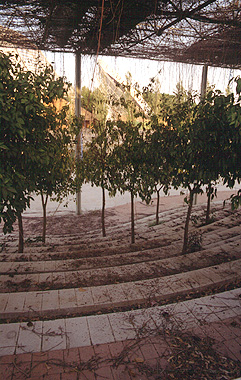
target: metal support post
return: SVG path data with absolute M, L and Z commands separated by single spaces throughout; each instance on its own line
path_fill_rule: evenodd
M 75 113 L 76 117 L 82 116 L 81 115 L 81 56 L 78 52 L 75 55 Z M 77 137 L 76 148 L 76 160 L 80 160 L 82 157 L 83 152 L 82 151 L 83 147 L 82 146 L 82 128 L 81 130 Z M 78 189 L 78 190 L 76 194 L 76 214 L 79 215 L 81 214 L 81 189 Z
M 205 64 L 203 67 L 202 71 L 201 88 L 200 94 L 201 96 L 201 100 L 203 99 L 206 93 L 207 85 L 207 79 L 208 65 Z M 194 194 L 194 198 L 193 202 L 196 206 L 197 202 L 197 194 Z
M 202 73 L 201 88 L 201 99 L 203 99 L 206 93 L 207 87 L 207 78 L 208 66 L 205 64 L 203 67 Z

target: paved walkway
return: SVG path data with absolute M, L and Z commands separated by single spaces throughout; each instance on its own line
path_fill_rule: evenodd
M 100 187 L 93 187 L 89 184 L 84 184 L 82 188 L 81 197 L 81 208 L 83 212 L 93 210 L 100 210 L 102 207 L 102 192 Z M 181 190 L 183 194 L 187 194 L 187 189 L 170 189 L 169 195 L 165 195 L 161 190 L 160 195 L 160 211 L 168 209 L 171 207 L 177 207 L 183 204 L 184 195 L 180 195 Z M 53 201 L 48 201 L 47 212 L 48 215 L 59 214 L 67 214 L 71 212 L 75 212 L 76 210 L 75 196 L 70 196 L 61 203 Z M 130 213 L 130 194 L 127 192 L 123 194 L 117 193 L 115 197 L 109 197 L 106 192 L 106 208 L 116 207 L 119 213 L 124 214 L 127 210 L 128 216 Z M 38 216 L 42 216 L 42 211 L 41 196 L 35 196 L 33 201 L 30 204 L 30 208 L 27 208 L 23 215 L 27 217 Z M 227 199 L 230 195 L 234 193 L 240 188 L 238 184 L 231 190 L 222 185 L 218 186 L 217 198 L 214 200 L 222 200 Z M 206 193 L 202 195 L 198 195 L 197 199 L 198 203 L 206 202 Z M 148 210 L 149 207 L 143 203 L 143 207 L 139 210 Z M 142 200 L 138 197 L 134 199 L 139 202 Z M 153 198 L 155 201 L 155 193 Z
M 164 334 L 183 331 L 188 331 L 201 337 L 208 336 L 215 339 L 215 346 L 221 353 L 241 362 L 241 331 L 240 327 L 241 317 L 241 289 L 236 289 L 218 294 L 188 301 L 140 310 L 102 315 L 94 315 L 86 317 L 68 318 L 49 321 L 41 321 L 0 325 L 1 341 L 1 348 L 0 371 L 1 379 L 47 379 L 51 380 L 78 379 L 128 379 L 132 361 L 148 364 L 154 368 L 158 360 L 162 359 L 163 363 L 168 360 L 168 347 Z M 125 365 L 121 364 L 116 369 L 114 365 L 121 351 L 129 345 L 135 347 L 127 354 L 134 357 Z M 74 366 L 72 362 L 82 363 L 83 370 Z M 148 379 L 147 375 L 143 374 L 137 379 Z M 91 358 L 95 366 L 90 370 Z M 72 364 L 65 367 L 65 363 Z M 17 376 L 11 377 L 14 372 Z
M 1 346 L 0 351 L 1 355 L 18 354 L 36 352 L 43 352 L 55 349 L 65 349 L 116 342 L 136 338 L 138 334 L 138 328 L 141 328 L 143 323 L 148 331 L 164 324 L 168 315 L 168 323 L 176 327 L 180 327 L 185 330 L 196 326 L 213 322 L 221 322 L 227 319 L 235 317 L 241 317 L 241 288 L 210 296 L 208 296 L 179 303 L 153 307 L 145 309 L 83 317 L 69 318 L 45 321 L 26 322 L 0 325 L 1 339 Z M 241 329 L 239 335 L 238 332 L 236 338 L 241 337 Z M 236 353 L 239 359 L 241 359 L 240 355 Z

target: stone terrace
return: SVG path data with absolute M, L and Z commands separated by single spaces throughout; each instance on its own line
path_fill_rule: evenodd
M 190 225 L 190 235 L 194 237 L 195 248 L 185 255 L 181 255 L 184 222 L 186 214 L 186 206 L 176 207 L 160 213 L 160 225 L 154 225 L 154 215 L 143 216 L 136 221 L 136 244 L 130 244 L 130 225 L 126 222 L 108 225 L 107 237 L 103 238 L 99 229 L 89 231 L 48 233 L 47 243 L 43 246 L 32 237 L 26 244 L 24 254 L 17 254 L 17 233 L 5 237 L 0 256 L 0 310 L 1 315 L 0 374 L 7 374 L 9 379 L 21 378 L 42 379 L 101 379 L 130 379 L 132 370 L 143 379 L 154 378 L 157 362 L 165 366 L 168 362 L 165 337 L 166 331 L 178 333 L 188 332 L 203 337 L 213 337 L 215 349 L 230 360 L 240 361 L 241 283 L 241 210 L 232 212 L 229 203 L 224 208 L 221 202 L 214 202 L 213 207 L 213 222 L 206 226 L 202 224 L 205 206 L 201 204 L 194 206 L 193 221 Z M 58 365 L 51 360 L 61 357 L 61 363 L 66 363 L 66 357 L 71 354 L 78 363 L 89 363 L 88 367 L 81 367 L 75 372 L 71 366 Z M 128 350 L 128 361 L 115 366 L 112 361 L 129 347 L 135 347 L 139 351 Z M 140 368 L 132 368 L 136 363 L 152 366 L 152 373 L 140 372 Z M 94 367 L 90 367 L 90 359 L 102 358 Z M 36 361 L 43 372 L 37 375 L 32 369 L 36 368 Z M 45 367 L 40 362 L 37 353 L 41 353 Z M 130 359 L 130 351 L 138 361 Z M 27 363 L 27 370 L 23 370 L 22 363 Z M 201 240 L 203 246 L 196 251 Z M 21 365 L 15 364 L 21 359 Z M 89 358 L 84 358 L 89 351 Z

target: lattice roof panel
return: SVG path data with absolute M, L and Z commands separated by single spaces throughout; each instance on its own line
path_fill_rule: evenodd
M 76 52 L 93 55 L 98 54 L 164 60 L 201 64 L 206 64 L 214 66 L 240 68 L 241 64 L 241 0 L 235 0 L 87 0 L 25 0 L 2 0 L 0 4 L 0 46 L 15 46 L 29 48 L 35 46 L 39 49 L 54 51 Z

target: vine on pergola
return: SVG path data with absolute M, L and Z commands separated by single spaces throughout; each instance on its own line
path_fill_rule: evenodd
M 83 1 L 73 0 L 64 1 L 58 0 L 47 2 L 43 0 L 3 0 L 0 5 L 1 28 L 0 33 L 0 46 L 14 46 L 30 48 L 37 47 L 38 49 L 63 52 L 75 52 L 93 55 L 99 54 L 181 62 L 196 64 L 206 64 L 215 66 L 239 68 L 241 64 L 241 9 L 239 1 L 227 0 L 132 0 L 108 0 L 100 2 L 96 0 Z

